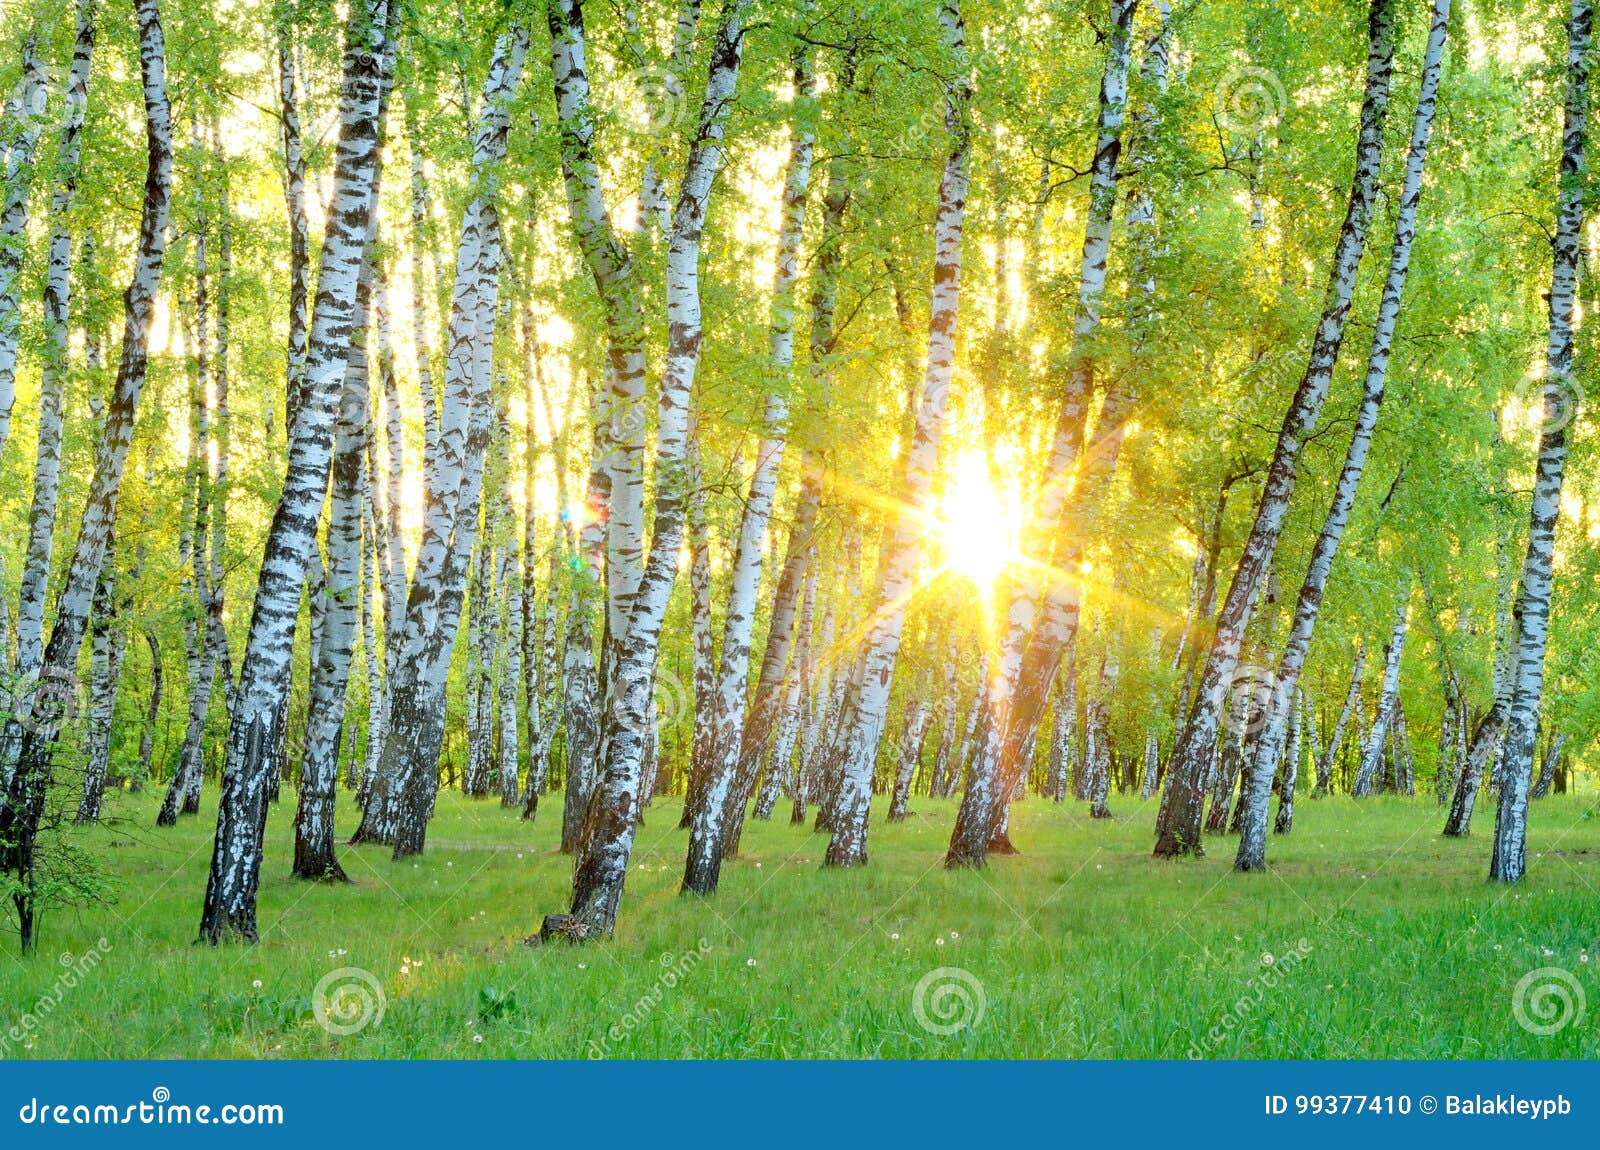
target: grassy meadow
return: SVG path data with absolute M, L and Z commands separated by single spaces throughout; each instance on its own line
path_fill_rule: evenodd
M 528 947 L 544 913 L 565 909 L 570 861 L 556 852 L 559 795 L 531 827 L 497 804 L 443 795 L 424 858 L 395 864 L 385 848 L 344 848 L 350 885 L 310 884 L 289 879 L 293 792 L 271 814 L 258 946 L 194 946 L 214 823 L 214 803 L 172 832 L 154 828 L 157 796 L 108 795 L 109 822 L 79 836 L 116 880 L 115 904 L 51 912 L 37 957 L 19 958 L 13 928 L 0 937 L 0 1056 L 11 1058 L 730 1058 L 1453 1058 L 1596 1057 L 1600 1042 L 1584 1007 L 1600 987 L 1600 820 L 1587 817 L 1587 799 L 1556 796 L 1533 805 L 1529 880 L 1514 890 L 1485 882 L 1493 800 L 1481 803 L 1473 839 L 1442 840 L 1432 799 L 1302 800 L 1293 836 L 1274 836 L 1270 875 L 1232 875 L 1232 839 L 1214 838 L 1208 858 L 1174 864 L 1149 858 L 1154 804 L 1114 797 L 1112 822 L 1030 798 L 1013 815 L 1020 856 L 995 859 L 985 872 L 948 873 L 940 866 L 954 804 L 918 799 L 906 824 L 886 826 L 875 809 L 869 868 L 836 874 L 819 868 L 825 838 L 779 820 L 749 824 L 743 857 L 727 866 L 714 900 L 678 896 L 686 833 L 677 829 L 678 799 L 657 800 L 640 829 L 618 936 L 604 945 Z

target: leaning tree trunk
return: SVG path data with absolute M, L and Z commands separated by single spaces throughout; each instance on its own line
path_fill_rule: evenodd
M 1015 780 L 1023 770 L 1022 747 L 1032 742 L 1063 652 L 1076 630 L 1076 593 L 1051 587 L 1024 571 L 1008 602 L 1007 629 L 994 673 L 985 681 L 984 723 L 946 857 L 946 866 L 984 866 L 991 843 L 1009 852 L 1014 850 L 1003 827 Z M 1098 97 L 1098 129 L 1090 183 L 1090 199 L 1078 274 L 1076 311 L 1064 391 L 1026 550 L 1042 562 L 1047 561 L 1070 497 L 1079 503 L 1098 494 L 1099 481 L 1077 475 L 1094 377 L 1093 341 L 1100 327 L 1100 309 L 1106 281 L 1127 99 L 1132 30 L 1138 0 L 1110 0 L 1108 44 Z M 1133 397 L 1124 387 L 1109 394 L 1102 410 L 1102 423 L 1113 430 L 1105 443 L 1112 456 L 1121 449 L 1121 419 Z M 1110 472 L 1104 461 L 1096 470 L 1100 480 Z
M 1368 29 L 1368 58 L 1356 153 L 1356 170 L 1336 247 L 1321 316 L 1306 369 L 1286 415 L 1254 521 L 1222 609 L 1189 716 L 1181 727 L 1171 760 L 1157 824 L 1156 858 L 1202 853 L 1201 818 L 1204 799 L 1203 779 L 1215 744 L 1222 703 L 1235 672 L 1246 625 L 1259 586 L 1273 558 L 1296 484 L 1301 453 L 1319 420 L 1345 332 L 1358 269 L 1364 250 L 1377 191 L 1396 34 L 1395 0 L 1371 0 Z
M 1365 665 L 1366 649 L 1358 645 L 1349 689 L 1326 746 L 1317 762 L 1317 772 L 1313 797 L 1322 797 L 1330 794 L 1333 768 L 1337 761 L 1354 712 L 1359 701 Z
M 898 518 L 891 536 L 877 594 L 879 609 L 867 638 L 859 684 L 850 694 L 842 727 L 840 790 L 824 865 L 842 867 L 865 865 L 872 775 L 897 660 L 908 598 L 921 555 L 923 530 L 918 511 L 929 499 L 945 417 L 945 407 L 953 370 L 960 293 L 962 236 L 969 179 L 971 86 L 968 75 L 964 23 L 959 0 L 941 0 L 938 22 L 954 70 L 945 92 L 945 122 L 952 141 L 941 180 L 935 231 L 935 251 L 926 369 L 899 500 L 909 511 Z
M 1435 113 L 1451 0 L 1435 0 L 1390 259 L 1368 358 L 1363 397 L 1332 504 L 1314 548 L 1309 568 L 1297 601 L 1295 616 L 1266 709 L 1265 719 L 1246 778 L 1244 816 L 1235 868 L 1244 872 L 1265 867 L 1272 778 L 1284 742 L 1285 732 L 1333 564 L 1352 511 L 1386 389 L 1389 362 L 1411 258 L 1424 169 Z
M 655 675 L 661 629 L 678 570 L 685 523 L 691 403 L 701 347 L 699 257 L 708 202 L 723 159 L 722 143 L 729 107 L 736 91 L 744 43 L 748 0 L 728 0 L 715 36 L 697 134 L 689 152 L 668 246 L 666 306 L 669 335 L 660 395 L 655 472 L 655 518 L 649 556 L 632 594 L 626 594 L 627 617 L 622 637 L 612 636 L 614 674 L 602 730 L 600 769 L 586 811 L 575 860 L 571 915 L 584 936 L 609 936 L 614 929 L 634 837 L 646 740 L 653 725 Z M 551 6 L 554 69 L 558 92 L 571 87 L 582 60 L 581 23 L 574 18 L 575 0 L 559 0 Z M 623 488 L 643 487 L 642 458 L 637 471 L 627 469 L 619 477 Z M 630 457 L 625 446 L 620 458 L 625 465 Z M 610 590 L 614 610 L 618 592 Z
M 370 405 L 369 335 L 371 330 L 373 262 L 377 259 L 377 211 L 375 205 L 356 291 L 356 307 L 334 431 L 334 446 L 326 544 L 328 560 L 322 595 L 323 607 L 317 647 L 313 653 L 308 723 L 301 763 L 292 875 L 301 879 L 347 881 L 334 846 L 335 807 L 338 788 L 338 756 L 341 746 L 362 590 L 362 521 L 368 500 L 364 482 L 364 465 L 368 452 Z M 381 152 L 387 83 L 378 108 L 379 147 Z M 373 172 L 373 204 L 377 204 L 381 174 L 381 157 Z
M 40 670 L 41 688 L 12 708 L 13 714 L 0 732 L 0 763 L 15 762 L 0 811 L 0 868 L 15 880 L 14 897 L 24 953 L 34 948 L 35 841 L 43 818 L 64 703 L 63 689 L 73 682 L 94 593 L 115 523 L 120 489 L 147 369 L 150 326 L 165 253 L 172 166 L 171 124 L 165 77 L 165 48 L 157 0 L 136 0 L 142 88 L 146 115 L 147 168 L 134 274 L 124 297 L 124 329 L 122 355 L 96 452 L 95 471 L 88 491 L 78 540 L 56 606 L 56 615 Z M 28 723 L 15 714 L 25 706 Z
M 714 893 L 732 826 L 741 824 L 760 761 L 759 752 L 743 755 L 751 650 L 768 530 L 788 429 L 787 377 L 793 364 L 795 286 L 798 278 L 814 137 L 806 112 L 814 95 L 808 45 L 796 53 L 793 70 L 797 116 L 793 129 L 782 197 L 772 298 L 768 360 L 777 387 L 767 396 L 762 438 L 759 442 L 733 559 L 721 647 L 706 793 L 691 827 L 682 889 L 701 894 Z M 770 710 L 782 705 L 783 660 L 774 659 L 768 681 L 758 683 L 752 707 Z
M 421 852 L 439 784 L 439 754 L 443 739 L 445 688 L 478 527 L 485 457 L 492 423 L 492 361 L 502 254 L 496 192 L 509 129 L 509 106 L 521 81 L 529 36 L 527 28 L 515 24 L 498 39 L 483 90 L 483 106 L 471 138 L 474 196 L 464 210 L 456 259 L 446 372 L 434 453 L 426 460 L 424 528 L 409 586 L 393 665 L 389 730 L 356 840 L 394 844 L 396 858 Z
M 1572 0 L 1569 28 L 1568 72 L 1551 291 L 1549 295 L 1549 330 L 1543 418 L 1530 519 L 1529 541 L 1516 603 L 1516 684 L 1507 727 L 1490 878 L 1509 883 L 1519 882 L 1526 870 L 1526 814 L 1541 703 L 1551 604 L 1555 542 L 1569 442 L 1567 420 L 1562 417 L 1580 392 L 1574 378 L 1573 347 L 1584 216 L 1586 125 L 1592 20 L 1592 0 Z
M 87 103 L 87 91 L 96 36 L 96 16 L 99 0 L 79 0 L 73 57 L 67 79 L 56 161 L 44 303 L 45 343 L 40 382 L 39 423 L 25 560 L 17 619 L 17 672 L 24 677 L 36 674 L 43 656 L 43 620 L 50 576 L 59 487 L 62 440 L 62 411 L 68 364 L 72 242 L 71 215 L 76 196 L 81 156 L 81 134 Z
M 905 821 L 913 777 L 920 763 L 922 749 L 928 727 L 929 711 L 925 700 L 915 698 L 910 705 L 900 746 L 900 753 L 890 805 L 886 817 L 887 822 Z
M 388 0 L 363 0 L 351 6 L 347 25 L 339 139 L 304 374 L 289 435 L 289 456 L 282 492 L 267 537 L 246 647 L 241 663 L 208 886 L 200 928 L 201 938 L 214 944 L 235 936 L 254 942 L 257 936 L 256 908 L 267 801 L 289 686 L 289 671 L 302 588 L 313 551 L 333 450 L 335 411 L 343 380 L 356 308 L 356 289 L 374 207 L 372 193 L 378 149 L 378 107 L 386 64 L 391 60 Z
M 1549 793 L 1568 738 L 1567 734 L 1559 734 L 1552 738 L 1543 758 L 1538 777 L 1531 790 L 1531 798 L 1536 800 L 1545 798 Z

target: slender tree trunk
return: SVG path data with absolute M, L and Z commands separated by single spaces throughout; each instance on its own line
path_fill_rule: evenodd
M 1584 214 L 1586 123 L 1592 23 L 1592 0 L 1571 0 L 1567 82 L 1549 318 L 1543 417 L 1530 516 L 1529 539 L 1514 614 L 1516 625 L 1515 687 L 1508 720 L 1490 878 L 1507 884 L 1520 881 L 1526 870 L 1526 813 L 1543 689 L 1544 665 L 1550 620 L 1555 542 L 1569 442 L 1567 420 L 1561 417 L 1571 404 L 1574 390 L 1573 347 Z
M 1024 572 L 1011 595 L 998 665 L 986 680 L 985 722 L 945 860 L 948 867 L 985 865 L 991 842 L 1006 851 L 1015 851 L 1001 828 L 1016 778 L 1023 769 L 1021 747 L 1031 745 L 1064 649 L 1077 625 L 1077 589 L 1051 588 Z M 1061 405 L 1026 551 L 1044 561 L 1070 497 L 1079 505 L 1097 496 L 1099 483 L 1074 474 L 1078 466 L 1095 372 L 1091 345 L 1100 326 L 1101 300 L 1105 287 L 1127 99 L 1132 30 L 1139 0 L 1110 0 L 1108 45 L 1098 98 L 1098 130 L 1090 183 L 1090 199 L 1078 275 L 1074 330 Z M 1113 460 L 1121 441 L 1121 417 L 1133 397 L 1129 390 L 1102 406 L 1102 423 L 1113 430 L 1105 442 Z M 1075 515 L 1074 531 L 1083 531 L 1084 523 Z M 1102 463 L 1098 474 L 1107 475 L 1110 467 Z
M 911 702 L 906 719 L 905 728 L 899 748 L 900 752 L 891 800 L 886 818 L 889 823 L 905 821 L 913 777 L 919 765 L 928 725 L 929 709 L 925 700 L 916 699 Z
M 114 558 L 108 554 L 96 589 L 91 627 L 92 646 L 90 700 L 85 737 L 86 747 L 83 793 L 75 821 L 80 824 L 99 821 L 109 763 L 111 728 L 114 715 L 122 647 L 119 627 L 115 619 Z
M 17 132 L 5 157 L 4 184 L 0 191 L 0 453 L 7 443 L 15 397 L 16 366 L 20 333 L 18 281 L 26 248 L 30 192 L 35 169 L 34 152 L 44 125 L 47 102 L 47 70 L 37 42 L 37 33 L 30 33 L 25 43 L 20 98 L 16 106 Z
M 1364 647 L 1358 647 L 1356 654 L 1350 687 L 1338 717 L 1330 734 L 1329 741 L 1317 763 L 1317 772 L 1314 797 L 1325 797 L 1331 790 L 1333 768 L 1338 759 L 1353 714 L 1360 700 L 1360 693 L 1364 672 L 1366 652 Z
M 1313 551 L 1310 566 L 1297 600 L 1295 618 L 1271 690 L 1266 715 L 1246 781 L 1245 814 L 1235 869 L 1245 871 L 1265 867 L 1272 775 L 1284 744 L 1285 732 L 1335 556 L 1352 511 L 1385 393 L 1389 361 L 1411 258 L 1426 157 L 1431 136 L 1450 10 L 1450 0 L 1434 0 L 1419 97 L 1411 135 L 1390 260 L 1368 358 L 1363 397 L 1334 498 Z
M 797 106 L 782 196 L 772 298 L 768 358 L 773 377 L 781 382 L 766 398 L 763 436 L 758 444 L 732 567 L 717 678 L 717 693 L 706 796 L 691 825 L 683 889 L 701 894 L 715 892 L 726 847 L 736 839 L 764 749 L 759 743 L 745 754 L 744 733 L 753 721 L 745 715 L 750 689 L 750 657 L 769 522 L 776 493 L 789 422 L 786 380 L 793 364 L 795 295 L 815 132 L 809 124 L 808 105 L 814 100 L 814 80 L 807 46 L 795 54 L 793 70 Z M 764 658 L 752 708 L 771 712 L 780 707 L 791 621 L 780 624 L 782 642 L 776 646 L 769 627 L 769 662 Z M 760 725 L 770 730 L 770 717 Z
M 369 500 L 363 477 L 370 433 L 370 390 L 369 335 L 371 331 L 373 262 L 376 258 L 381 157 L 388 83 L 381 80 L 377 127 L 380 158 L 373 167 L 373 205 L 362 266 L 358 276 L 355 311 L 335 423 L 326 547 L 328 552 L 327 571 L 321 593 L 322 613 L 312 660 L 307 729 L 301 763 L 292 875 L 301 879 L 348 881 L 335 852 L 335 811 L 338 788 L 338 759 L 344 727 L 355 639 L 359 625 L 362 582 L 362 523 Z
M 439 760 L 445 725 L 445 690 L 479 525 L 485 458 L 493 423 L 492 362 L 502 252 L 497 201 L 499 167 L 505 155 L 511 102 L 520 83 L 529 39 L 528 28 L 514 23 L 497 41 L 483 91 L 483 106 L 472 134 L 473 197 L 464 210 L 457 252 L 449 334 L 450 342 L 435 451 L 426 461 L 424 526 L 410 582 L 393 665 L 389 731 L 356 840 L 392 843 L 397 858 L 422 852 L 439 784 Z
M 231 726 L 212 863 L 200 929 L 201 938 L 214 944 L 228 937 L 256 940 L 256 899 L 274 748 L 279 744 L 302 587 L 312 555 L 333 452 L 334 422 L 356 310 L 356 289 L 374 207 L 372 193 L 378 149 L 378 107 L 386 64 L 391 59 L 388 0 L 362 0 L 351 7 L 347 30 L 335 169 L 304 374 L 289 434 L 289 456 L 282 493 L 268 533 L 237 693 L 235 720 Z
M 54 172 L 55 182 L 50 211 L 51 228 L 44 298 L 45 344 L 40 382 L 39 425 L 25 559 L 17 621 L 17 672 L 23 676 L 36 675 L 43 657 L 43 620 L 50 577 L 59 488 L 62 441 L 62 410 L 68 362 L 72 240 L 70 219 L 76 196 L 81 156 L 81 134 L 87 103 L 87 91 L 95 43 L 98 0 L 78 0 L 73 56 L 65 85 L 65 100 Z M 0 317 L 0 333 L 7 323 Z
M 147 168 L 134 274 L 124 297 L 124 330 L 122 355 L 96 452 L 95 472 L 89 487 L 80 530 L 40 669 L 41 689 L 33 690 L 24 708 L 12 700 L 13 715 L 0 732 L 0 764 L 17 763 L 7 779 L 0 818 L 0 869 L 14 879 L 13 900 L 20 923 L 24 953 L 33 949 L 36 883 L 35 844 L 44 812 L 63 709 L 63 691 L 72 684 L 99 577 L 115 523 L 119 494 L 147 368 L 150 325 L 163 264 L 170 202 L 172 156 L 170 110 L 166 94 L 164 44 L 157 0 L 137 0 L 135 7 L 140 37 L 141 80 L 146 116 Z M 17 156 L 14 145 L 7 164 Z
M 666 305 L 669 337 L 659 403 L 655 476 L 655 518 L 649 557 L 637 582 L 621 590 L 628 615 L 620 638 L 613 630 L 614 670 L 603 729 L 601 767 L 587 807 L 575 861 L 571 914 L 585 936 L 609 936 L 614 928 L 633 842 L 645 744 L 654 704 L 653 687 L 662 624 L 678 570 L 685 520 L 691 402 L 701 346 L 699 257 L 708 202 L 722 162 L 722 142 L 730 103 L 736 90 L 745 36 L 747 0 L 728 0 L 715 36 L 698 131 L 690 148 L 668 248 Z M 558 95 L 571 88 L 582 59 L 581 25 L 573 17 L 573 0 L 558 0 L 552 5 L 553 61 Z M 620 487 L 643 489 L 642 458 L 635 471 L 627 443 L 622 446 Z M 619 567 L 626 569 L 628 540 L 613 536 L 609 543 Z M 612 524 L 616 525 L 618 484 L 613 484 Z M 618 587 L 610 588 L 612 610 L 618 607 Z
M 941 0 L 939 19 L 945 47 L 953 62 L 954 78 L 946 84 L 944 122 L 952 140 L 940 184 L 926 371 L 900 497 L 905 508 L 920 508 L 928 500 L 944 427 L 945 404 L 952 375 L 960 293 L 962 235 L 968 187 L 970 81 L 967 75 L 965 29 L 959 0 Z M 851 691 L 842 728 L 841 785 L 832 834 L 824 864 L 834 867 L 864 865 L 867 860 L 867 838 L 872 774 L 897 660 L 908 597 L 921 554 L 922 528 L 915 514 L 905 514 L 895 524 L 877 594 L 880 607 L 868 636 L 859 688 Z
M 1290 722 L 1282 782 L 1279 793 L 1279 803 L 1274 826 L 1274 833 L 1286 835 L 1292 832 L 1295 793 L 1298 780 L 1304 720 L 1307 709 L 1303 694 L 1297 698 Z
M 1384 741 L 1397 706 L 1400 669 L 1405 639 L 1409 621 L 1409 584 L 1406 597 L 1402 600 L 1397 621 L 1386 649 L 1385 672 L 1378 705 L 1371 730 L 1364 745 L 1359 767 L 1352 790 L 1352 796 L 1358 798 L 1368 797 L 1372 794 L 1374 780 L 1382 759 Z
M 1283 423 L 1252 528 L 1221 612 L 1189 716 L 1180 729 L 1158 818 L 1156 857 L 1203 853 L 1200 830 L 1205 769 L 1215 743 L 1222 701 L 1236 669 L 1246 623 L 1260 583 L 1272 561 L 1297 479 L 1301 453 L 1320 417 L 1342 341 L 1377 190 L 1396 34 L 1393 0 L 1372 0 L 1368 28 L 1368 56 L 1354 177 L 1335 252 L 1321 317 L 1306 370 Z

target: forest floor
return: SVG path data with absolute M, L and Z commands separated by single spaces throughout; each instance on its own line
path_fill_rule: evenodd
M 1294 835 L 1273 837 L 1270 875 L 1232 875 L 1233 840 L 1213 838 L 1206 859 L 1165 864 L 1149 858 L 1155 805 L 1113 797 L 1114 822 L 1088 820 L 1081 805 L 1025 801 L 1012 820 L 1022 855 L 994 860 L 987 871 L 948 873 L 940 865 L 955 805 L 920 798 L 908 823 L 886 827 L 875 810 L 869 868 L 841 874 L 820 869 L 825 839 L 780 818 L 748 826 L 744 857 L 727 865 L 714 900 L 678 896 L 685 845 L 676 798 L 657 801 L 640 831 L 617 938 L 606 945 L 527 947 L 545 912 L 564 910 L 571 864 L 554 851 L 561 799 L 554 795 L 532 828 L 493 801 L 442 795 L 425 857 L 396 865 L 383 847 L 343 848 L 351 885 L 309 884 L 289 878 L 293 794 L 272 812 L 257 946 L 194 946 L 214 824 L 214 803 L 170 832 L 153 827 L 159 795 L 108 795 L 109 822 L 82 837 L 119 883 L 115 905 L 54 912 L 44 921 L 41 953 L 22 961 L 11 926 L 0 937 L 0 1058 L 530 1057 L 1572 1058 L 1600 1056 L 1600 1031 L 1578 1008 L 1555 1033 L 1541 1034 L 1566 996 L 1600 1002 L 1600 820 L 1571 795 L 1533 804 L 1529 879 L 1513 890 L 1485 882 L 1493 799 L 1481 802 L 1473 839 L 1444 840 L 1432 798 L 1300 801 Z M 334 1034 L 315 1017 L 319 983 L 333 1023 Z

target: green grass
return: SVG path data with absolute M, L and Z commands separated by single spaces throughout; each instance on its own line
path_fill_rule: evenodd
M 343 848 L 352 885 L 305 884 L 288 878 L 292 794 L 272 813 L 257 946 L 194 946 L 215 808 L 169 832 L 154 828 L 155 797 L 110 796 L 111 823 L 83 835 L 120 882 L 116 905 L 55 913 L 44 921 L 41 954 L 19 958 L 14 931 L 0 938 L 0 1055 L 16 1058 L 189 1057 L 1166 1057 L 1401 1058 L 1596 1057 L 1598 1029 L 1587 1017 L 1544 1037 L 1519 1026 L 1511 1001 L 1517 981 L 1535 968 L 1564 967 L 1600 1006 L 1600 825 L 1570 796 L 1535 804 L 1529 879 L 1515 890 L 1484 881 L 1493 807 L 1484 802 L 1472 840 L 1440 839 L 1441 814 L 1429 800 L 1301 801 L 1295 835 L 1273 838 L 1271 875 L 1231 875 L 1232 840 L 1213 838 L 1208 858 L 1172 864 L 1149 858 L 1153 806 L 1122 798 L 1110 823 L 1030 798 L 1013 818 L 1021 856 L 996 860 L 984 873 L 948 873 L 939 865 L 955 807 L 923 799 L 903 826 L 873 825 L 869 868 L 836 874 L 819 869 L 824 839 L 786 821 L 750 824 L 744 858 L 729 864 L 714 900 L 677 895 L 685 844 L 676 800 L 657 801 L 640 831 L 617 938 L 610 943 L 535 949 L 522 944 L 547 912 L 565 909 L 570 861 L 554 852 L 559 797 L 531 828 L 497 805 L 442 796 L 425 858 L 395 865 L 383 848 Z M 319 979 L 338 967 L 362 967 L 383 986 L 382 1022 L 341 1037 L 315 1021 L 310 1002 Z M 921 1027 L 912 1006 L 918 981 L 938 967 L 965 969 L 982 989 L 983 1015 L 948 1036 Z M 104 958 L 75 978 L 57 957 L 86 955 L 105 937 Z

